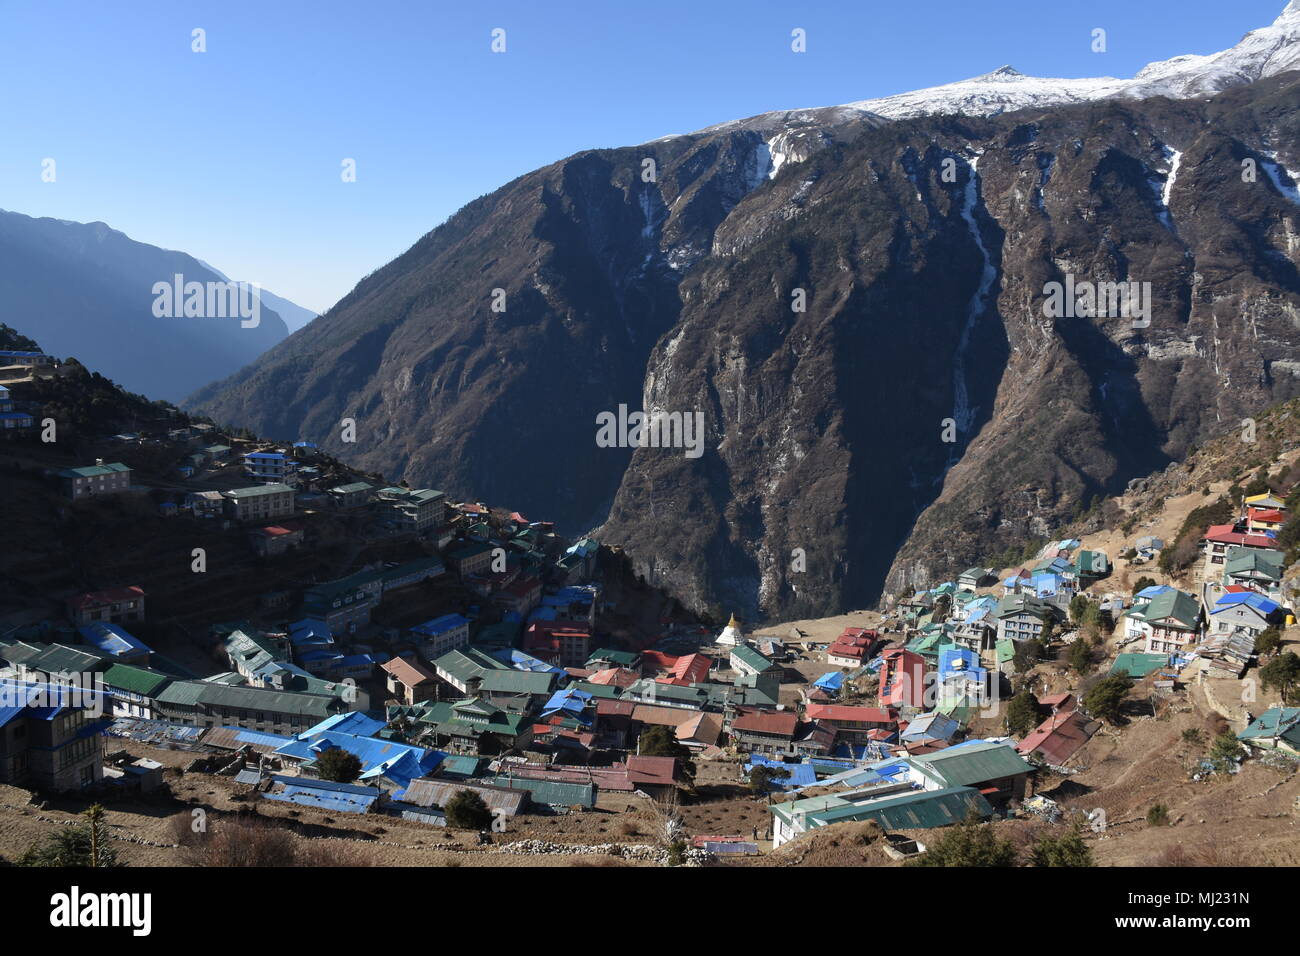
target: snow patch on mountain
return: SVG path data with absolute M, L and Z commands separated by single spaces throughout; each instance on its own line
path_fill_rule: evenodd
M 1176 182 L 1181 160 L 1182 152 L 1166 145 L 1161 147 L 1169 167 L 1160 181 L 1153 181 L 1153 186 L 1158 204 L 1158 214 L 1163 225 L 1171 231 L 1174 230 L 1169 204 L 1173 188 Z
M 979 186 L 978 167 L 980 155 L 966 160 L 968 168 L 968 176 L 963 195 L 963 204 L 960 212 L 981 255 L 982 267 L 980 282 L 969 303 L 967 318 L 962 330 L 954 356 L 953 372 L 954 412 L 953 417 L 959 432 L 967 438 L 977 410 L 970 406 L 966 376 L 965 359 L 974 327 L 987 309 L 987 299 L 997 277 L 997 270 L 983 239 L 975 214 L 979 201 Z
M 983 75 L 925 89 L 827 107 L 770 112 L 705 128 L 697 133 L 706 134 L 750 130 L 763 134 L 773 157 L 769 178 L 790 163 L 801 162 L 834 139 L 834 130 L 856 120 L 873 126 L 896 120 L 931 114 L 994 115 L 1011 111 L 1115 98 L 1136 99 L 1163 96 L 1177 99 L 1209 95 L 1300 68 L 1300 0 L 1291 0 L 1272 25 L 1248 32 L 1234 47 L 1209 55 L 1187 54 L 1151 63 L 1131 78 L 1052 78 L 1028 76 L 1007 65 Z
M 1288 169 L 1279 162 L 1276 151 L 1263 154 L 1269 158 L 1262 165 L 1274 186 L 1280 194 L 1295 204 L 1300 205 L 1300 179 Z

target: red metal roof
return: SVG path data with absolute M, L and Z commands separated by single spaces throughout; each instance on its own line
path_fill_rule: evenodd
M 597 699 L 596 704 L 596 715 L 601 716 L 631 716 L 636 706 L 635 701 L 627 700 Z
M 145 596 L 144 590 L 137 585 L 124 588 L 110 589 L 80 594 L 69 599 L 68 604 L 76 610 L 137 599 Z
M 627 773 L 633 783 L 647 783 L 669 785 L 674 784 L 676 779 L 677 759 L 672 757 L 630 755 L 627 759 Z
M 1218 543 L 1234 544 L 1242 546 L 1265 548 L 1276 548 L 1276 540 L 1263 534 L 1236 532 L 1233 524 L 1211 525 L 1202 539 Z
M 814 720 L 833 720 L 872 723 L 896 723 L 895 715 L 889 710 L 884 708 L 827 704 L 817 704 L 809 703 L 806 709 L 808 718 Z
M 380 667 L 407 687 L 414 687 L 424 682 L 436 679 L 436 675 L 420 663 L 408 661 L 399 657 L 394 657 Z
M 1085 718 L 1075 710 L 1056 714 L 1046 720 L 1020 742 L 1016 749 L 1022 754 L 1027 755 L 1036 751 L 1042 754 L 1047 763 L 1060 765 L 1088 740 Z
M 732 721 L 732 731 L 740 731 L 785 736 L 793 736 L 798 723 L 797 715 L 791 712 L 759 712 L 741 716 Z

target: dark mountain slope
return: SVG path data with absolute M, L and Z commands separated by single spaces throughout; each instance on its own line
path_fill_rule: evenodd
M 1292 180 L 1271 158 L 1300 169 L 1294 73 L 1195 101 L 1105 101 L 975 119 L 930 116 L 883 125 L 870 117 L 791 138 L 803 145 L 771 178 L 766 132 L 741 126 L 619 150 L 584 153 L 524 177 L 477 201 L 363 283 L 332 311 L 232 378 L 194 397 L 200 412 L 280 437 L 308 437 L 361 466 L 521 505 L 575 530 L 603 520 L 602 538 L 624 546 L 637 569 L 696 607 L 785 616 L 823 614 L 872 602 L 881 590 L 952 572 L 1007 543 L 1050 531 L 1089 501 L 1159 467 L 1226 422 L 1300 392 L 1299 208 L 1285 193 Z M 619 405 L 703 414 L 708 437 L 703 457 L 689 459 L 680 448 L 596 448 L 594 415 Z M 1135 329 L 1131 317 L 1049 318 L 1043 312 L 1046 282 L 1150 282 L 1152 323 Z M 357 445 L 339 443 L 338 420 L 357 418 Z M 642 159 L 656 158 L 658 182 L 641 183 Z M 492 289 L 506 289 L 507 312 L 490 311 Z M 1242 182 L 1242 160 L 1257 164 L 1255 181 Z M 806 292 L 807 311 L 791 311 L 795 290 Z
M 650 348 L 677 321 L 679 276 L 708 250 L 716 227 L 767 171 L 766 147 L 757 133 L 744 131 L 669 140 L 634 148 L 584 153 L 530 174 L 471 204 L 400 257 L 366 279 L 332 310 L 247 369 L 193 396 L 190 405 L 217 419 L 248 425 L 264 433 L 309 437 L 355 463 L 492 500 L 509 500 L 579 531 L 603 520 L 630 456 L 628 450 L 595 448 L 595 415 L 623 404 L 638 405 Z M 343 444 L 338 423 L 347 416 L 357 421 L 357 444 Z M 493 289 L 505 290 L 505 312 L 493 311 Z M 644 160 L 655 160 L 655 182 L 643 182 Z

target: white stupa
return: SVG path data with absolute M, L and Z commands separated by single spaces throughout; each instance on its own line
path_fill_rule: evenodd
M 741 629 L 740 624 L 733 613 L 730 618 L 729 622 L 719 635 L 715 643 L 720 646 L 733 647 L 743 645 L 745 642 Z

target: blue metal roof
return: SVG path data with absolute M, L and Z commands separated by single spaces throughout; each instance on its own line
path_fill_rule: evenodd
M 1226 594 L 1216 601 L 1216 607 L 1225 607 L 1244 603 L 1265 615 L 1271 614 L 1278 610 L 1279 605 L 1260 594 L 1253 592 L 1237 592 Z
M 327 731 L 364 736 L 372 736 L 386 726 L 385 721 L 371 717 L 362 712 L 349 712 L 330 716 L 297 736 L 300 739 Z
M 939 674 L 941 679 L 960 674 L 971 675 L 974 680 L 983 680 L 986 670 L 980 666 L 980 659 L 978 655 L 968 649 L 961 647 L 950 646 L 939 649 Z
M 105 696 L 103 691 L 96 686 L 83 687 L 74 683 L 44 682 L 28 682 L 0 678 L 0 728 L 21 714 L 32 719 L 50 720 L 69 708 L 83 708 L 90 712 L 92 716 L 103 713 Z M 98 734 L 104 728 L 101 724 L 93 723 L 86 726 Z
M 403 787 L 412 779 L 430 774 L 446 756 L 443 752 L 370 736 L 384 727 L 385 723 L 357 712 L 334 716 L 289 740 L 274 752 L 279 755 L 304 761 L 313 761 L 325 750 L 337 747 L 355 755 L 361 762 L 360 779 L 388 778 Z
M 104 653 L 115 656 L 143 653 L 153 653 L 149 647 L 117 625 L 105 622 L 95 622 L 79 627 L 78 632 L 88 643 Z
M 788 776 L 771 782 L 782 789 L 792 789 L 812 786 L 817 784 L 816 768 L 812 762 L 789 764 L 757 754 L 751 754 L 743 769 L 748 774 L 756 767 L 764 767 L 787 772 Z
M 1165 592 L 1175 590 L 1170 585 L 1152 585 L 1138 592 L 1136 596 L 1146 598 L 1153 598 Z
M 531 655 L 519 650 L 506 648 L 494 652 L 490 655 L 493 659 L 509 665 L 514 669 L 540 673 L 551 673 L 562 674 L 566 673 L 563 669 L 547 663 Z
M 469 624 L 469 620 L 460 614 L 447 614 L 423 623 L 412 628 L 413 632 L 429 636 L 436 636 Z
M 838 691 L 842 686 L 844 682 L 844 675 L 842 671 L 831 671 L 823 675 L 813 682 L 814 686 L 832 691 Z
M 543 717 L 561 711 L 580 718 L 594 697 L 591 693 L 572 688 L 555 691 L 541 712 Z
M 373 787 L 350 785 L 297 777 L 273 776 L 272 783 L 283 788 L 280 792 L 262 794 L 268 799 L 339 812 L 366 813 L 379 798 L 382 791 Z
M 236 738 L 240 743 L 273 747 L 281 746 L 293 738 L 287 736 L 232 727 L 228 728 L 235 731 Z

